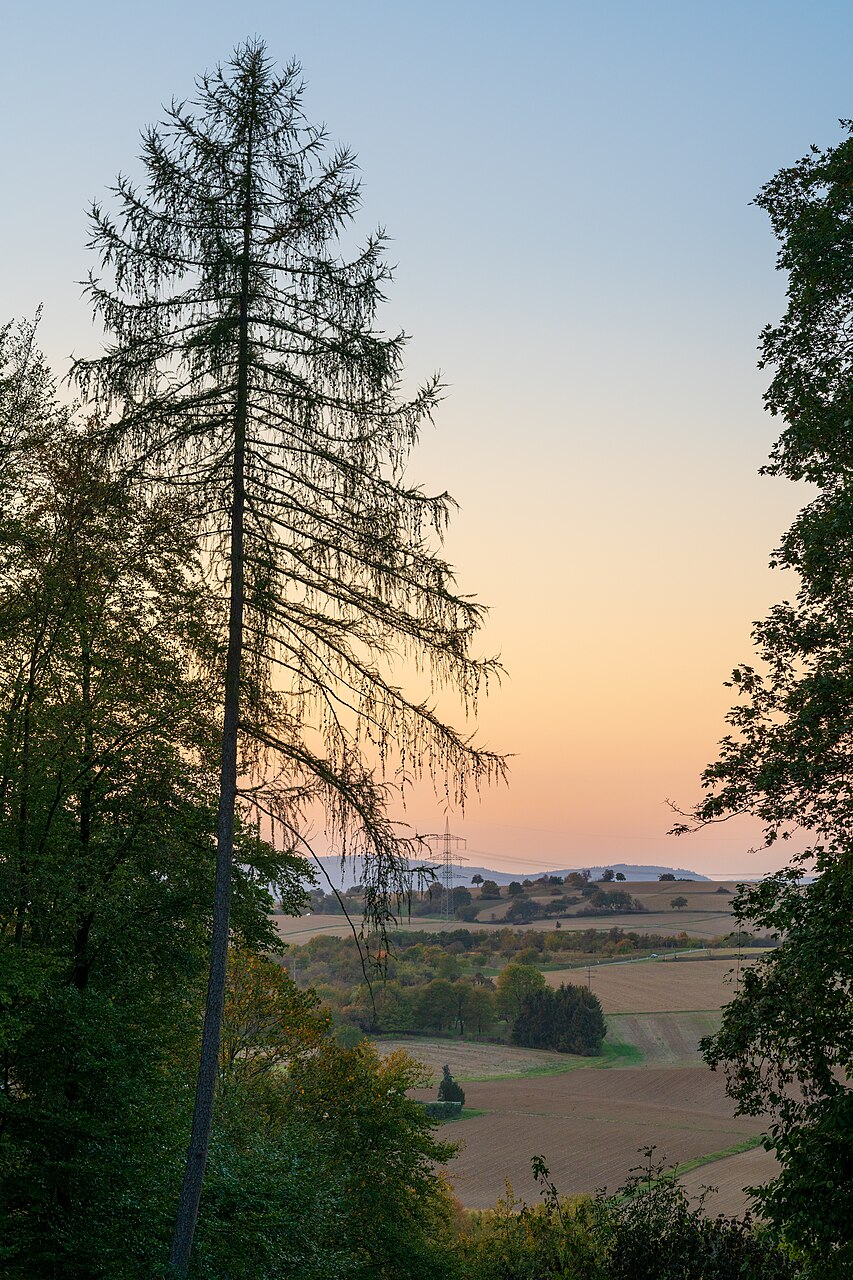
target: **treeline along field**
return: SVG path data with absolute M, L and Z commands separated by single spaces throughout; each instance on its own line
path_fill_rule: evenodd
M 407 930 L 428 932 L 456 928 L 460 924 L 474 925 L 479 929 L 566 929 L 574 931 L 615 925 L 631 933 L 667 934 L 688 931 L 691 935 L 711 939 L 730 931 L 745 931 L 736 923 L 731 904 L 737 886 L 735 882 L 684 881 L 618 882 L 587 880 L 581 872 L 573 873 L 577 883 L 554 876 L 515 882 L 507 886 L 489 885 L 456 886 L 451 899 L 453 922 L 441 919 L 442 890 L 437 884 L 423 891 L 414 889 L 397 908 L 400 921 Z M 283 939 L 298 943 L 321 932 L 344 937 L 350 932 L 344 911 L 357 921 L 363 913 L 364 897 L 362 886 L 353 886 L 339 897 L 318 888 L 311 892 L 309 904 L 299 920 L 282 917 L 277 922 Z
M 504 926 L 492 930 L 462 927 L 433 932 L 409 930 L 391 931 L 380 950 L 372 981 L 363 968 L 363 955 L 351 934 L 341 938 L 327 932 L 289 948 L 286 962 L 299 981 L 313 985 L 332 1010 L 338 1027 L 373 1033 L 459 1034 L 478 1037 L 505 1038 L 512 1034 L 513 1006 L 509 988 L 519 972 L 536 985 L 558 987 L 563 983 L 589 984 L 595 993 L 615 983 L 648 991 L 649 1010 L 720 1008 L 726 989 L 724 979 L 730 964 L 691 965 L 695 990 L 683 991 L 674 1005 L 667 992 L 684 984 L 675 981 L 673 957 L 700 951 L 709 955 L 728 954 L 731 936 L 718 937 L 709 952 L 707 941 L 681 933 L 669 935 L 621 929 L 514 929 Z M 601 965 L 634 960 L 646 962 L 656 971 L 646 981 L 636 965 L 619 964 L 621 977 L 606 975 Z M 746 947 L 752 936 L 742 932 L 741 945 Z M 662 969 L 656 959 L 670 956 Z

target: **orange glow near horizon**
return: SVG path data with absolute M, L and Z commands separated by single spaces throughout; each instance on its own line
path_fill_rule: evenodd
M 410 459 L 409 478 L 429 492 L 450 491 L 462 504 L 446 540 L 461 586 L 491 607 L 480 652 L 501 652 L 509 676 L 481 707 L 479 736 L 512 756 L 510 785 L 473 798 L 453 827 L 492 858 L 560 865 L 636 861 L 756 874 L 777 865 L 783 854 L 751 855 L 755 826 L 727 823 L 680 842 L 668 839 L 667 797 L 689 808 L 725 728 L 728 672 L 751 656 L 750 623 L 796 587 L 765 565 L 804 496 L 781 481 L 757 477 L 779 425 L 761 411 L 767 373 L 755 370 L 757 334 L 784 311 L 785 277 L 774 270 L 777 246 L 767 217 L 750 202 L 763 182 L 810 147 L 835 145 L 849 107 L 850 5 L 822 6 L 819 57 L 803 58 L 816 42 L 811 6 L 775 6 L 769 44 L 766 6 L 679 5 L 631 5 L 568 5 L 512 6 L 445 6 L 385 5 L 382 21 L 366 25 L 358 5 L 284 7 L 257 0 L 251 21 L 280 65 L 295 56 L 306 69 L 308 119 L 328 122 L 331 143 L 354 149 L 364 178 L 363 203 L 346 242 L 363 244 L 375 226 L 388 227 L 395 276 L 376 321 L 385 333 L 412 332 L 404 360 L 404 395 L 441 369 L 447 395 Z M 78 284 L 92 268 L 85 211 L 121 170 L 138 182 L 139 129 L 158 116 L 160 103 L 191 96 L 195 76 L 225 58 L 245 33 L 234 7 L 149 0 L 144 24 L 120 5 L 105 24 L 97 6 L 51 6 L 51 40 L 44 40 L 43 6 L 7 5 L 6 119 L 14 121 L 38 84 L 38 108 L 7 133 L 6 185 L 27 195 L 0 206 L 6 252 L 0 264 L 7 318 L 30 316 L 44 302 L 40 341 L 59 379 L 67 372 L 67 352 L 93 355 L 101 340 Z M 427 789 L 417 789 L 406 813 L 416 829 L 440 830 L 444 811 Z

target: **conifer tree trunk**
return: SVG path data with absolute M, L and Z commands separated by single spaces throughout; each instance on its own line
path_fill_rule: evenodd
M 236 798 L 241 659 L 243 645 L 244 595 L 245 446 L 248 405 L 250 263 L 252 223 L 252 128 L 254 101 L 250 105 L 246 156 L 245 195 L 239 313 L 237 391 L 235 404 L 230 539 L 230 595 L 217 834 L 217 854 L 209 974 L 192 1129 L 170 1253 L 170 1264 L 178 1276 L 184 1276 L 188 1268 L 203 1183 L 213 1118 L 221 1029 L 225 999 Z
M 350 258 L 338 243 L 360 202 L 353 154 L 342 148 L 329 154 L 325 131 L 305 120 L 298 63 L 275 75 L 260 41 L 238 47 L 229 65 L 201 78 L 195 101 L 168 109 L 165 122 L 143 134 L 144 191 L 120 176 L 115 192 L 121 217 L 93 206 L 93 241 L 108 279 L 90 278 L 89 295 L 115 341 L 102 357 L 74 364 L 77 383 L 110 420 L 107 441 L 143 484 L 194 494 L 198 537 L 212 540 L 215 563 L 226 567 L 230 591 L 212 952 L 193 1128 L 170 1259 L 176 1276 L 187 1272 L 211 1132 L 223 1005 L 238 764 L 259 783 L 250 802 L 299 846 L 304 806 L 323 805 L 330 847 L 364 859 L 367 920 L 382 929 L 411 885 L 407 858 L 421 856 L 420 844 L 389 816 L 386 763 L 396 752 L 415 778 L 424 770 L 461 804 L 472 785 L 504 773 L 504 762 L 399 688 L 394 666 L 402 653 L 424 662 L 436 687 L 456 688 L 468 713 L 500 663 L 471 656 L 470 646 L 483 618 L 482 606 L 455 591 L 452 568 L 429 540 L 442 538 L 453 501 L 445 494 L 430 496 L 405 480 L 406 463 L 420 427 L 440 400 L 440 380 L 432 377 L 409 402 L 400 398 L 403 333 L 390 337 L 373 324 L 390 272 L 380 231 Z

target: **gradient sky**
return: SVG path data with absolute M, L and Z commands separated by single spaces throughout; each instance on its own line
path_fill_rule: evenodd
M 760 405 L 766 378 L 755 369 L 757 334 L 784 306 L 784 280 L 774 270 L 775 246 L 765 217 L 749 201 L 777 168 L 840 138 L 838 118 L 853 115 L 853 11 L 848 0 L 600 3 L 328 0 L 325 4 L 176 2 L 128 6 L 86 1 L 8 6 L 4 15 L 0 145 L 3 318 L 29 315 L 43 302 L 42 344 L 57 369 L 96 341 L 78 284 L 87 271 L 85 208 L 123 169 L 133 172 L 139 130 L 244 38 L 260 34 L 277 61 L 297 57 L 306 69 L 308 114 L 357 151 L 364 175 L 363 231 L 384 224 L 399 268 L 384 325 L 413 333 L 407 364 L 413 384 L 440 367 L 449 395 L 412 466 L 412 476 L 455 495 L 462 507 L 447 543 L 462 586 L 492 606 L 483 651 L 500 651 L 510 677 L 482 711 L 481 731 L 491 746 L 514 753 L 511 783 L 450 817 L 475 862 L 516 869 L 622 861 L 673 863 L 709 873 L 759 874 L 778 856 L 747 854 L 756 831 L 731 823 L 680 841 L 668 839 L 667 796 L 689 805 L 721 732 L 729 695 L 721 685 L 733 665 L 750 657 L 750 623 L 795 586 L 766 569 L 769 552 L 805 495 L 757 473 L 776 431 Z M 408 815 L 420 830 L 443 828 L 444 812 L 420 794 Z

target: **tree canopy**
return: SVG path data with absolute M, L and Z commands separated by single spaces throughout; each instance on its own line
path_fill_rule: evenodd
M 818 493 L 799 513 L 774 554 L 772 564 L 798 574 L 797 598 L 777 604 L 753 629 L 758 662 L 738 666 L 730 681 L 738 696 L 718 758 L 702 775 L 706 795 L 680 830 L 746 813 L 760 819 L 768 847 L 782 841 L 790 851 L 789 866 L 754 886 L 742 886 L 733 904 L 738 920 L 777 932 L 782 944 L 742 976 L 741 990 L 725 1011 L 721 1032 L 704 1043 L 709 1062 L 725 1067 L 730 1092 L 744 1112 L 770 1109 L 773 1118 L 767 1141 L 780 1160 L 781 1172 L 760 1194 L 759 1205 L 830 1277 L 848 1275 L 853 1257 L 849 1211 L 853 1126 L 850 994 L 853 978 L 847 921 L 853 889 L 853 719 L 853 594 L 853 503 L 850 480 L 853 409 L 853 361 L 848 336 L 853 317 L 853 137 L 823 152 L 815 148 L 794 166 L 780 170 L 756 197 L 781 243 L 777 266 L 788 275 L 788 305 L 782 320 L 761 334 L 761 365 L 775 371 L 765 398 L 768 410 L 784 421 L 765 473 L 815 485 Z
M 364 910 L 370 924 L 385 926 L 411 885 L 406 856 L 421 849 L 388 811 L 389 796 L 425 774 L 459 805 L 471 787 L 503 773 L 503 759 L 445 721 L 434 708 L 439 689 L 455 689 L 467 716 L 499 664 L 472 651 L 483 608 L 458 590 L 440 545 L 454 503 L 446 493 L 431 496 L 406 478 L 410 452 L 441 396 L 437 376 L 409 397 L 403 393 L 403 334 L 385 334 L 376 320 L 391 275 L 381 231 L 354 248 L 350 229 L 361 199 L 355 158 L 305 117 L 300 67 L 275 68 L 260 41 L 246 43 L 142 136 L 141 182 L 120 174 L 107 200 L 90 211 L 95 267 L 87 291 L 106 336 L 104 350 L 72 368 L 86 416 L 60 410 L 29 330 L 2 332 L 3 581 L 7 646 L 3 655 L 2 906 L 14 948 L 15 987 L 24 1005 L 48 970 L 87 1001 L 117 999 L 120 953 L 141 984 L 159 952 L 187 1006 L 166 1013 L 195 1033 L 201 949 L 209 939 L 209 968 L 196 1101 L 171 1260 L 178 1274 L 186 1273 L 221 1076 L 220 1029 L 226 1012 L 229 944 L 273 948 L 269 888 L 276 885 L 286 908 L 298 908 L 311 822 L 321 813 L 326 842 L 341 856 L 364 853 Z M 6 1102 L 36 1097 L 20 1056 L 6 1074 Z M 428 694 L 404 692 L 405 669 L 426 677 Z M 244 1069 L 253 1049 L 231 1038 L 227 1051 Z M 79 1084 L 68 1074 L 64 1101 L 78 1105 Z M 30 965 L 29 940 L 43 949 Z
M 598 1055 L 607 1029 L 598 997 L 585 987 L 572 984 L 561 984 L 556 990 L 548 987 L 531 991 L 523 997 L 513 1025 L 512 1038 L 514 1043 L 530 1048 L 551 1049 L 561 1052 L 590 1056 Z

